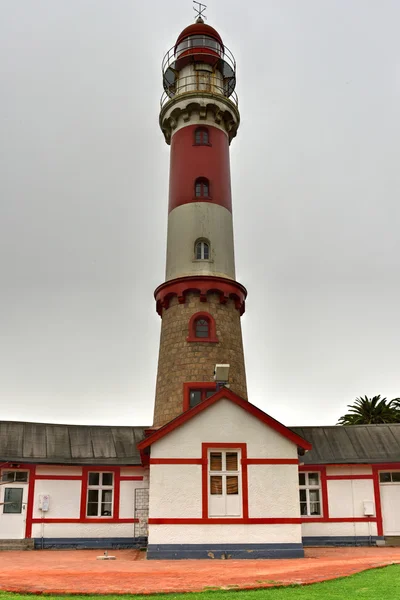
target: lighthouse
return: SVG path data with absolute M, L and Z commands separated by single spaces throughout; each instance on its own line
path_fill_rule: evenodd
M 159 121 L 166 142 L 170 147 L 170 166 L 166 268 L 165 281 L 155 291 L 156 309 L 162 320 L 153 426 L 158 427 L 203 401 L 216 391 L 214 373 L 216 364 L 229 365 L 229 381 L 225 383 L 242 398 L 247 399 L 245 368 L 240 319 L 245 310 L 246 288 L 235 279 L 235 267 L 229 147 L 238 130 L 240 119 L 236 90 L 236 66 L 234 56 L 225 45 L 219 33 L 200 17 L 181 32 L 172 48 L 166 54 L 162 63 L 163 92 Z
M 165 280 L 155 291 L 156 309 L 161 318 L 161 333 L 153 426 L 138 445 L 143 466 L 149 468 L 148 559 L 302 557 L 303 553 L 298 493 L 298 448 L 303 452 L 311 447 L 309 443 L 249 402 L 247 395 L 241 324 L 247 292 L 243 285 L 236 280 L 235 269 L 229 148 L 238 131 L 240 119 L 236 90 L 236 67 L 234 58 L 217 31 L 203 21 L 200 14 L 195 22 L 183 30 L 162 62 L 163 88 L 159 122 L 166 141 L 170 146 L 170 167 L 166 269 Z

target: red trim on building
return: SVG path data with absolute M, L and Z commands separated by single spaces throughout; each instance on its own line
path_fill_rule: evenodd
M 284 459 L 274 458 L 247 458 L 247 465 L 298 465 L 298 459 L 290 459 L 282 458 Z
M 383 536 L 383 522 L 381 500 L 380 489 L 379 474 L 379 470 L 381 470 L 381 467 L 377 465 L 372 465 L 373 473 L 374 496 L 375 502 L 375 509 L 377 525 L 377 532 L 378 536 Z
M 327 475 L 326 478 L 328 481 L 333 480 L 366 480 L 373 479 L 373 475 L 371 474 L 365 474 L 363 475 Z
M 170 164 L 169 201 L 168 213 L 176 208 L 185 204 L 207 202 L 220 205 L 232 213 L 229 148 L 229 139 L 227 134 L 219 128 L 208 125 L 213 141 L 212 145 L 193 145 L 194 135 L 199 125 L 188 125 L 174 132 L 171 141 Z M 195 181 L 201 179 L 208 180 L 210 197 L 195 196 L 194 191 Z
M 257 524 L 301 524 L 302 520 L 299 518 L 229 518 L 181 518 L 183 519 L 175 518 L 149 518 L 148 523 L 161 525 L 166 524 L 171 524 L 184 525 L 188 524 L 192 525 L 217 525 L 221 524 L 228 525 Z
M 193 292 L 199 294 L 202 301 L 207 302 L 207 293 L 216 293 L 220 295 L 220 304 L 226 304 L 230 298 L 235 302 L 235 306 L 241 316 L 245 311 L 245 300 L 247 296 L 247 292 L 246 288 L 236 281 L 225 278 L 213 276 L 188 276 L 167 281 L 162 284 L 155 290 L 154 294 L 156 301 L 156 311 L 161 317 L 163 311 L 168 309 L 171 298 L 177 296 L 180 304 L 186 303 L 186 295 Z
M 190 390 L 199 390 L 204 391 L 204 397 L 201 401 L 206 401 L 205 393 L 212 390 L 216 391 L 216 382 L 184 382 L 183 385 L 183 412 L 190 410 Z
M 222 399 L 229 400 L 290 441 L 306 450 L 311 450 L 311 444 L 258 408 L 236 394 L 229 389 L 224 387 L 209 398 L 193 408 L 180 415 L 170 422 L 160 428 L 138 444 L 138 449 L 143 450 L 152 444 L 191 419 L 201 412 L 205 410 Z M 304 470 L 310 470 L 309 468 Z
M 218 339 L 216 333 L 216 325 L 214 317 L 210 313 L 206 312 L 198 312 L 193 314 L 189 321 L 187 342 L 206 343 L 218 343 Z M 200 338 L 196 336 L 196 320 L 203 319 L 207 321 L 209 329 L 209 333 L 208 337 Z
M 327 481 L 326 468 L 325 468 L 320 471 L 321 483 L 322 505 L 323 514 L 324 518 L 328 519 L 329 521 L 329 507 L 328 490 Z
M 36 469 L 36 465 L 29 465 L 24 468 L 29 470 L 28 494 L 26 510 L 25 538 L 32 538 L 32 519 L 33 515 L 34 495 L 35 491 Z
M 374 522 L 378 520 L 374 517 L 326 517 L 315 517 L 311 516 L 309 517 L 302 517 L 302 522 L 305 523 L 309 522 L 326 523 L 326 522 L 330 523 L 365 522 L 369 521 Z
M 35 477 L 36 480 L 61 480 L 59 481 L 68 480 L 76 480 L 81 481 L 83 476 L 79 475 L 45 475 L 37 474 Z
M 165 464 L 174 465 L 180 464 L 181 465 L 199 465 L 203 464 L 203 458 L 150 458 L 150 465 L 163 465 Z
M 110 523 L 135 523 L 139 522 L 139 519 L 129 518 L 123 518 L 121 519 L 113 517 L 104 517 L 100 518 L 96 517 L 90 518 L 88 517 L 84 519 L 76 518 L 77 519 L 60 518 L 36 518 L 32 519 L 32 523 L 63 523 L 67 524 L 72 523 Z

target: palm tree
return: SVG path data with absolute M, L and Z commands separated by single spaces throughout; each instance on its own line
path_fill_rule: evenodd
M 357 398 L 353 404 L 348 406 L 349 412 L 339 418 L 338 425 L 378 424 L 387 423 L 400 423 L 400 397 L 389 401 L 385 398 L 381 398 L 379 395 L 372 398 L 364 397 Z

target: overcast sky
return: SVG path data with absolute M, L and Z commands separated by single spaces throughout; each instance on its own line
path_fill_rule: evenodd
M 169 151 L 158 125 L 162 57 L 194 15 L 191 0 L 17 0 L 0 0 L 0 307 L 0 418 L 31 421 L 139 425 L 152 423 L 160 324 L 153 298 L 153 290 L 164 280 L 167 214 Z M 400 327 L 400 145 L 400 1 L 392 0 L 208 0 L 208 23 L 216 28 L 236 57 L 241 127 L 231 147 L 237 278 L 248 290 L 247 310 L 242 320 L 250 401 L 288 425 L 333 424 L 359 394 L 400 397 L 399 331 Z

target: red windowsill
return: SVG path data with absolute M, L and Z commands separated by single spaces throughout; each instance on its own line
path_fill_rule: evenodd
M 216 338 L 210 338 L 212 337 L 204 338 L 200 338 L 189 336 L 188 336 L 186 340 L 187 342 L 191 342 L 210 343 L 217 343 L 220 341 Z

